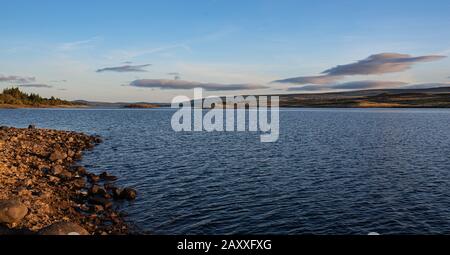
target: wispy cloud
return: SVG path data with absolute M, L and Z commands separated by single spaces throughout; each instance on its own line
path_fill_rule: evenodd
M 130 86 L 144 88 L 174 89 L 175 90 L 184 90 L 196 88 L 202 88 L 208 91 L 224 91 L 243 90 L 247 90 L 264 89 L 268 87 L 256 84 L 229 84 L 207 83 L 195 82 L 179 80 L 155 79 L 142 79 L 140 80 L 136 80 L 130 83 Z
M 282 83 L 301 84 L 328 84 L 336 81 L 342 78 L 339 76 L 333 76 L 323 75 L 321 76 L 308 76 L 291 78 L 280 80 L 273 81 L 273 83 Z
M 45 84 L 20 84 L 22 85 L 18 85 L 18 87 L 29 88 L 53 88 L 53 86 Z
M 34 77 L 27 77 L 11 75 L 12 76 L 4 76 L 0 75 L 0 82 L 17 83 L 27 83 L 36 81 L 36 78 Z
M 167 73 L 167 75 L 172 76 L 173 76 L 174 80 L 180 80 L 181 78 L 181 74 L 177 72 L 169 72 L 171 73 Z
M 303 85 L 305 86 L 291 87 L 286 90 L 289 91 L 300 91 L 309 92 L 316 91 L 318 92 L 330 90 L 331 89 L 324 86 L 308 85 Z
M 70 42 L 66 42 L 59 45 L 57 48 L 60 51 L 70 51 L 77 50 L 82 48 L 89 47 L 91 44 L 100 39 L 100 37 L 94 37 L 86 40 L 82 40 Z
M 200 35 L 193 38 L 189 38 L 176 42 L 169 42 L 163 45 L 156 47 L 151 48 L 135 49 L 123 49 L 115 50 L 109 53 L 107 57 L 109 59 L 117 59 L 126 60 L 151 54 L 172 52 L 176 50 L 183 50 L 187 52 L 192 52 L 191 45 L 199 43 L 210 43 L 216 41 L 221 40 L 231 35 L 240 29 L 233 27 L 227 27 L 221 29 Z
M 150 64 L 146 64 L 144 65 L 128 65 L 113 67 L 108 67 L 100 69 L 99 68 L 96 72 L 100 73 L 101 72 L 148 72 L 144 68 L 152 65 Z
M 355 81 L 353 82 L 349 82 L 338 84 L 331 86 L 331 88 L 336 89 L 348 90 L 361 89 L 373 89 L 386 88 L 390 88 L 402 86 L 408 84 L 404 82 L 394 81 Z
M 191 51 L 191 49 L 188 44 L 181 43 L 179 44 L 171 44 L 163 46 L 153 48 L 143 49 L 128 49 L 116 50 L 110 53 L 107 57 L 109 59 L 121 59 L 119 60 L 127 59 L 131 59 L 142 56 L 157 53 L 164 52 L 172 50 L 181 49 L 187 51 Z M 129 62 L 131 61 L 127 61 L 125 62 Z
M 346 76 L 363 75 L 377 75 L 400 72 L 410 69 L 415 64 L 422 62 L 427 62 L 439 60 L 444 58 L 447 56 L 439 55 L 431 55 L 414 57 L 406 54 L 392 53 L 382 53 L 369 56 L 368 58 L 349 64 L 337 66 L 326 70 L 319 76 L 306 76 L 277 80 L 273 82 L 279 83 L 302 84 L 327 84 L 345 78 Z
M 366 81 L 356 81 L 337 84 L 320 86 L 313 85 L 309 85 L 298 87 L 292 87 L 287 89 L 290 91 L 322 91 L 343 90 L 359 90 L 372 89 L 393 88 L 397 88 L 402 86 L 407 85 L 407 83 L 395 81 L 372 81 L 368 80 Z
M 431 83 L 415 84 L 409 85 L 404 87 L 404 88 L 413 89 L 420 89 L 433 88 L 446 87 L 450 87 L 450 82 L 446 82 L 442 83 Z

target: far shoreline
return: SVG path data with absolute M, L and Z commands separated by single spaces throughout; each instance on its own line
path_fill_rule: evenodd
M 279 101 L 279 108 L 318 108 L 367 109 L 375 108 L 386 109 L 412 109 L 416 108 L 425 109 L 446 109 L 450 108 L 450 87 L 439 87 L 435 88 L 413 89 L 388 89 L 360 90 L 339 92 L 301 94 L 291 94 L 253 95 L 256 97 L 260 96 L 271 97 L 278 97 Z M 0 103 L 0 109 L 43 109 L 47 108 L 56 109 L 104 109 L 108 108 L 115 109 L 148 109 L 171 108 L 171 103 L 131 102 L 100 102 L 81 100 L 68 101 L 57 99 L 41 99 L 36 102 L 31 99 L 25 100 L 18 100 L 18 103 Z M 17 89 L 4 90 L 4 93 L 21 93 L 23 97 L 29 97 L 33 96 L 21 92 Z M 235 97 L 241 97 L 245 98 L 252 95 L 235 95 Z M 226 96 L 221 96 L 223 103 Z M 204 110 L 211 108 L 203 106 Z M 191 99 L 191 106 L 195 102 Z
M 0 109 L 37 109 L 56 108 L 63 108 L 72 109 L 70 108 L 77 109 L 90 108 L 89 106 L 83 105 L 40 105 L 36 106 L 28 105 L 22 105 L 4 104 L 0 104 Z

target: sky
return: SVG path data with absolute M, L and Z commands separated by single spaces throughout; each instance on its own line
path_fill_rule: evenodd
M 310 1 L 290 0 L 226 0 L 102 1 L 0 0 L 0 88 L 17 86 L 28 92 L 34 92 L 46 96 L 56 96 L 64 99 L 117 102 L 169 102 L 177 95 L 192 96 L 193 87 L 202 87 L 207 95 L 310 93 L 382 88 L 450 86 L 450 8 L 450 0 L 399 0 L 395 1 L 327 0 Z

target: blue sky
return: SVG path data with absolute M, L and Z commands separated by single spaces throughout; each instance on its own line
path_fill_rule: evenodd
M 344 89 L 410 86 L 446 86 L 450 81 L 450 59 L 444 57 L 450 55 L 450 0 L 410 1 L 360 1 L 346 0 L 310 1 L 266 0 L 254 1 L 212 0 L 180 1 L 44 1 L 1 1 L 0 32 L 0 88 L 17 85 L 30 92 L 37 92 L 46 96 L 55 95 L 62 98 L 107 101 L 143 101 L 168 102 L 176 95 L 191 95 L 189 88 L 197 86 L 204 87 L 209 95 L 252 94 L 330 91 Z M 338 76 L 320 73 L 340 65 L 358 69 Z M 361 71 L 359 66 L 368 64 L 370 69 Z M 313 83 L 309 78 L 319 76 Z

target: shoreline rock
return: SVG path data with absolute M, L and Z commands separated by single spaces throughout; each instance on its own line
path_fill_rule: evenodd
M 0 233 L 56 234 L 103 235 L 108 234 L 119 235 L 136 233 L 124 219 L 117 208 L 117 200 L 135 200 L 137 192 L 130 188 L 116 188 L 113 183 L 117 178 L 105 172 L 99 175 L 90 173 L 83 167 L 75 163 L 82 158 L 83 152 L 92 148 L 102 140 L 98 137 L 86 135 L 81 133 L 43 129 L 32 126 L 23 129 L 1 126 L 0 131 L 0 186 L 2 190 L 0 194 L 0 229 Z
M 27 214 L 28 212 L 28 208 L 18 200 L 0 200 L 0 223 L 13 224 L 20 222 Z

